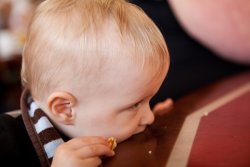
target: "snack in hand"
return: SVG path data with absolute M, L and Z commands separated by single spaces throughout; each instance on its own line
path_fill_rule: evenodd
M 112 150 L 114 150 L 116 148 L 117 144 L 116 139 L 114 137 L 110 137 L 109 139 L 108 137 L 108 142 Z

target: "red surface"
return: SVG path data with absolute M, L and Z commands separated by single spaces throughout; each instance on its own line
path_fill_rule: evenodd
M 250 92 L 248 92 L 228 103 L 217 109 L 208 115 L 203 117 L 198 128 L 189 159 L 188 164 L 189 167 L 250 167 Z
M 119 144 L 115 150 L 116 154 L 114 157 L 103 159 L 102 167 L 166 167 L 166 165 L 170 159 L 172 152 L 187 116 L 214 102 L 222 97 L 250 82 L 250 71 L 229 77 L 200 89 L 175 101 L 174 104 L 173 110 L 163 115 L 156 117 L 155 123 L 148 128 L 142 133 L 133 136 L 127 140 Z M 179 164 L 184 164 L 180 167 L 188 166 L 191 167 L 219 167 L 217 166 L 226 167 L 241 167 L 250 166 L 250 92 L 229 102 L 207 116 L 202 118 L 201 123 L 197 130 L 197 135 L 193 145 L 192 144 L 191 156 L 187 165 L 185 163 L 188 157 L 183 153 L 184 157 L 177 155 L 173 161 L 176 166 Z M 177 147 L 179 151 L 185 151 L 185 149 L 181 150 L 182 146 L 187 146 L 186 140 L 181 140 Z M 188 131 L 185 135 L 189 135 Z M 182 161 L 184 163 L 178 163 Z

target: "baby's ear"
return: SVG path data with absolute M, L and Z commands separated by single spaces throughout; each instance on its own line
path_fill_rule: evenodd
M 50 114 L 53 118 L 54 119 L 61 123 L 69 125 L 74 123 L 75 117 L 75 112 L 73 109 L 73 108 L 76 104 L 76 98 L 71 94 L 67 92 L 53 92 L 49 97 L 47 102 L 48 110 Z

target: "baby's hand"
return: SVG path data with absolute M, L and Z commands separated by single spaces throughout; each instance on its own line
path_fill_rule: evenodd
M 157 103 L 153 108 L 152 110 L 153 112 L 156 116 L 161 115 L 163 115 L 167 113 L 173 109 L 173 100 L 170 98 L 168 98 L 162 102 Z
M 76 138 L 72 139 L 65 143 L 60 145 L 56 150 L 52 163 L 51 167 L 95 167 L 101 164 L 101 161 L 100 156 L 113 156 L 114 152 L 111 148 L 109 143 L 107 139 L 100 137 L 78 137 L 80 138 Z

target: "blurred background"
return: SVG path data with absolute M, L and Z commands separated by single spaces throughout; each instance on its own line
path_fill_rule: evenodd
M 3 112 L 19 109 L 19 101 L 21 93 L 20 73 L 21 63 L 21 56 L 22 50 L 25 40 L 25 36 L 29 22 L 35 8 L 41 1 L 37 0 L 0 0 L 0 113 Z

